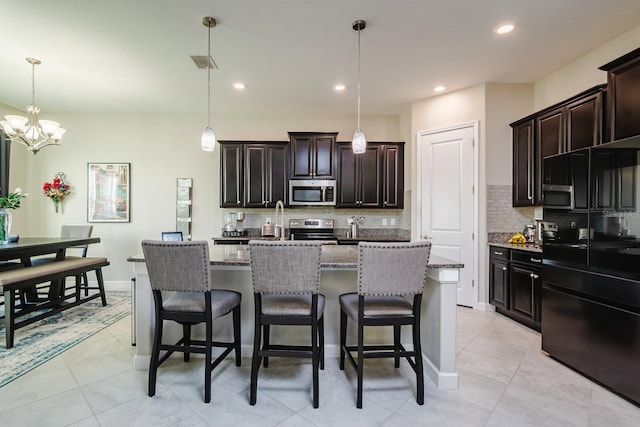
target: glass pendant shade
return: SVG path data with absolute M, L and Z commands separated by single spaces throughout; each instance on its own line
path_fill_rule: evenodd
M 357 129 L 354 133 L 352 141 L 352 149 L 355 154 L 361 154 L 366 152 L 366 145 L 367 145 L 365 136 L 363 132 Z
M 208 126 L 205 129 L 202 134 L 201 141 L 201 149 L 204 151 L 214 151 L 216 142 L 215 134 L 212 128 Z

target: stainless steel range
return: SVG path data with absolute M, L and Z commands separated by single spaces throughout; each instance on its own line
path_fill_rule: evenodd
M 337 240 L 334 234 L 334 219 L 289 219 L 289 226 L 290 240 L 320 240 L 324 244 L 337 244 Z

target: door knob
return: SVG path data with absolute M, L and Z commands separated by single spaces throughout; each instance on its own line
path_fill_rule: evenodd
M 424 236 L 423 234 L 423 239 L 427 239 L 427 240 L 431 239 L 431 236 L 430 236 L 426 234 Z

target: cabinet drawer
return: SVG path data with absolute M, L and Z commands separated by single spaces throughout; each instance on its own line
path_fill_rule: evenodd
M 510 249 L 506 248 L 498 247 L 494 246 L 490 246 L 490 257 L 496 259 L 501 259 L 507 261 L 509 260 L 510 254 Z
M 538 253 L 525 251 L 513 250 L 511 253 L 511 261 L 524 263 L 542 266 L 542 254 Z

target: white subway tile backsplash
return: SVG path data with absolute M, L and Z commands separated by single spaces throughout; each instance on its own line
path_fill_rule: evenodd
M 525 225 L 534 223 L 534 220 L 536 208 L 532 207 L 520 207 L 514 208 L 512 205 L 512 185 L 487 185 L 487 229 L 488 233 L 503 232 L 508 232 L 510 233 L 523 230 Z

